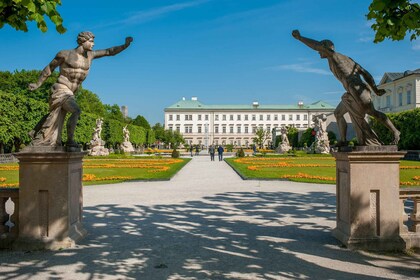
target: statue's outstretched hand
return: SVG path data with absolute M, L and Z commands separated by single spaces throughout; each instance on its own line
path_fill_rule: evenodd
M 385 94 L 386 92 L 386 90 L 384 89 L 377 89 L 376 94 L 379 96 L 381 96 Z
M 133 42 L 133 38 L 131 37 L 126 37 L 125 41 L 125 45 L 128 46 L 132 43 L 130 42 Z
M 293 30 L 292 32 L 292 36 L 297 39 L 300 39 L 301 36 L 299 30 Z
M 30 83 L 28 86 L 29 90 L 33 91 L 39 88 L 39 85 L 36 83 Z

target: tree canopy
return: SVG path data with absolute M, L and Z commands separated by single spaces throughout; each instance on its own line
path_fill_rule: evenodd
M 151 127 L 149 123 L 146 119 L 146 118 L 140 115 L 139 115 L 133 120 L 133 124 L 139 126 L 140 126 L 146 129 L 150 129 Z
M 407 33 L 411 33 L 410 40 L 413 40 L 420 36 L 420 5 L 409 0 L 373 0 L 369 7 L 369 12 L 367 15 L 367 19 L 376 21 L 370 27 L 376 32 L 374 40 L 375 43 L 381 42 L 386 38 L 394 40 L 403 40 Z
M 45 17 L 49 18 L 56 28 L 57 32 L 62 33 L 67 32 L 63 25 L 63 20 L 60 14 L 57 10 L 57 6 L 61 4 L 61 0 L 10 0 L 8 1 L 0 1 L 0 28 L 2 28 L 6 23 L 17 30 L 27 32 L 28 30 L 27 21 L 35 21 L 38 27 L 42 32 L 46 32 L 48 29 Z

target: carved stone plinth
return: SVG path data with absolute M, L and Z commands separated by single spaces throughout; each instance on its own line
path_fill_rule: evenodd
M 334 236 L 350 249 L 357 249 L 381 251 L 386 250 L 400 250 L 405 249 L 405 244 L 399 235 L 399 222 L 400 218 L 399 199 L 399 159 L 403 157 L 406 152 L 393 152 L 389 151 L 366 151 L 370 149 L 362 151 L 342 152 L 333 153 L 336 160 L 337 227 L 333 231 Z
M 27 152 L 14 154 L 19 160 L 19 175 L 20 185 L 19 198 L 20 202 L 19 217 L 19 235 L 17 241 L 13 244 L 14 248 L 27 250 L 38 249 L 56 249 L 73 247 L 75 243 L 87 234 L 82 225 L 82 207 L 83 203 L 82 188 L 82 158 L 87 153 L 77 152 L 56 152 L 34 153 Z

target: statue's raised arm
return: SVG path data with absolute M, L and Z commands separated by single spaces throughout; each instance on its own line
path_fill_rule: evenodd
M 292 35 L 294 38 L 300 41 L 309 47 L 319 52 L 327 52 L 331 51 L 331 47 L 327 43 L 328 40 L 318 41 L 308 38 L 301 36 L 299 30 L 293 30 Z
M 133 38 L 131 37 L 126 37 L 125 42 L 126 43 L 122 45 L 109 48 L 103 50 L 93 51 L 93 57 L 94 59 L 99 58 L 106 56 L 113 56 L 121 52 L 130 46 L 131 42 L 133 42 Z

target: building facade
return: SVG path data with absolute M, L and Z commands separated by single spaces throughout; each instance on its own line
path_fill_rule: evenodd
M 188 144 L 200 144 L 206 147 L 212 144 L 219 145 L 231 144 L 235 146 L 249 147 L 252 143 L 257 129 L 262 128 L 271 132 L 274 128 L 288 126 L 292 126 L 300 130 L 304 130 L 312 126 L 312 116 L 320 114 L 332 114 L 334 107 L 322 101 L 319 101 L 309 105 L 304 105 L 302 101 L 295 105 L 262 105 L 257 102 L 247 105 L 206 105 L 199 101 L 197 97 L 192 97 L 191 100 L 182 99 L 174 104 L 164 109 L 165 115 L 165 129 L 171 130 L 175 130 L 181 133 Z M 270 145 L 271 139 L 267 140 L 266 145 Z
M 385 73 L 378 86 L 379 89 L 383 89 L 387 92 L 381 96 L 371 95 L 376 109 L 385 113 L 392 113 L 405 111 L 420 107 L 420 69 L 413 71 L 406 71 L 403 73 Z

